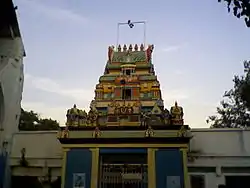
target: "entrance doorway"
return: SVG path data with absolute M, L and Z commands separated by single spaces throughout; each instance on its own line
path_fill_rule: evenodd
M 146 154 L 112 154 L 108 153 L 110 154 L 105 154 L 101 156 L 100 157 L 100 161 L 99 188 L 147 188 L 148 186 L 147 169 L 147 158 Z

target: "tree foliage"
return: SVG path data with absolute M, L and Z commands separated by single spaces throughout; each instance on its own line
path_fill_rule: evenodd
M 23 109 L 21 109 L 21 114 L 19 122 L 19 130 L 24 131 L 34 131 L 51 130 L 56 130 L 59 128 L 59 124 L 56 120 L 52 120 L 50 117 L 49 119 L 45 118 L 44 119 L 39 117 L 39 115 L 33 111 L 26 111 Z
M 225 92 L 223 96 L 224 99 L 221 102 L 221 106 L 217 108 L 217 115 L 211 116 L 210 116 L 206 122 L 211 123 L 211 128 L 229 128 L 246 127 L 250 127 L 250 81 L 249 83 L 250 77 L 250 68 L 249 70 L 250 61 L 244 61 L 245 73 L 245 75 L 241 76 L 234 76 L 233 83 L 234 81 L 234 87 L 230 90 Z
M 249 27 L 250 27 L 250 0 L 218 0 L 218 2 L 219 2 L 223 1 L 227 3 L 228 12 L 232 12 L 237 18 L 244 18 L 246 26 Z

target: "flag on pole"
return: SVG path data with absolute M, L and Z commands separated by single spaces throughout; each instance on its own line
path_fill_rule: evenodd
M 130 28 L 133 28 L 134 26 L 134 24 L 130 21 L 132 20 L 128 20 L 128 22 L 127 23 Z

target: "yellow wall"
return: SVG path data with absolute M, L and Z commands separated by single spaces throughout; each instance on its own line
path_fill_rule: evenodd
M 91 177 L 91 188 L 97 188 L 98 186 L 98 177 L 99 161 L 99 148 L 92 148 L 90 149 L 92 153 L 92 162 Z
M 147 70 L 140 70 L 136 69 L 135 73 L 139 75 L 148 74 L 150 72 Z
M 111 84 L 104 84 L 106 85 L 103 84 L 104 93 L 109 93 L 114 92 L 114 88 L 113 84 L 109 83 Z
M 151 188 L 151 187 L 154 188 L 156 187 L 156 177 L 155 162 L 155 151 L 158 149 L 154 148 L 148 148 L 148 187 Z
M 112 75 L 119 75 L 121 71 L 119 70 L 109 70 L 109 74 Z
M 153 82 L 141 82 L 140 87 L 140 91 L 143 92 L 150 92 L 151 90 L 151 88 L 153 84 Z

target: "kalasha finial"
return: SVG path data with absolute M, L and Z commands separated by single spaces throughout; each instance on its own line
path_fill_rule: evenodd
M 175 105 L 177 108 L 178 104 L 177 101 L 175 101 Z
M 140 51 L 144 51 L 144 45 L 142 43 L 140 46 Z
M 152 43 L 151 48 L 152 52 L 154 49 L 154 45 Z
M 118 52 L 121 52 L 121 45 L 118 45 Z
M 76 104 L 75 105 L 74 103 L 73 108 L 76 108 Z
M 134 49 L 136 51 L 138 51 L 138 45 L 136 43 Z
M 123 49 L 124 53 L 125 52 L 127 51 L 127 47 L 126 44 L 124 44 Z
M 129 48 L 130 53 L 133 49 L 132 44 L 130 44 L 129 47 Z

